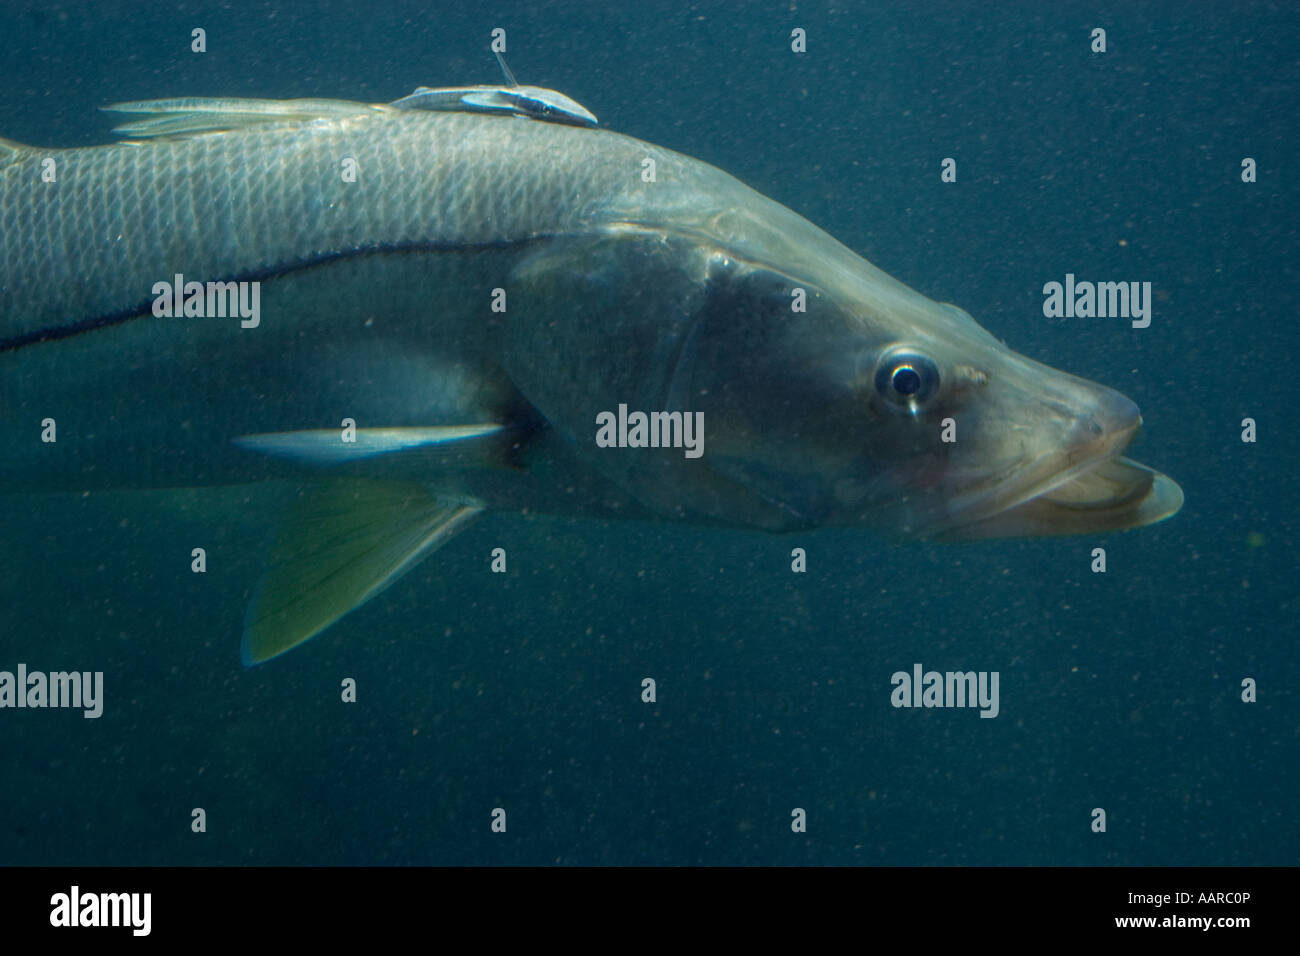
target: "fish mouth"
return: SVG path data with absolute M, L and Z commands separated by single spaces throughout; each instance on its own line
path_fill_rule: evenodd
M 1136 406 L 1117 393 L 1107 409 L 1076 420 L 1070 436 L 1059 448 L 1015 464 L 950 500 L 950 519 L 931 533 L 939 540 L 974 540 L 993 537 L 1077 534 L 1128 529 L 1155 523 L 1176 514 L 1183 504 L 1183 492 L 1176 482 L 1155 470 L 1122 456 L 1143 422 Z

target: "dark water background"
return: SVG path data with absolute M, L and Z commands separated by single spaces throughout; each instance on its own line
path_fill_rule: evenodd
M 295 653 L 250 671 L 237 660 L 239 625 L 272 535 L 264 506 L 236 491 L 4 498 L 0 559 L 0 668 L 104 670 L 106 714 L 93 722 L 72 711 L 0 711 L 0 863 L 432 863 L 1295 864 L 1300 853 L 1294 805 L 1300 786 L 1295 652 L 1297 457 L 1297 12 L 1291 3 L 1034 4 L 684 3 L 7 3 L 0 7 L 0 135 L 50 147 L 107 142 L 111 122 L 95 108 L 116 100 L 185 95 L 394 99 L 415 87 L 497 82 L 488 31 L 503 25 L 520 81 L 562 90 L 597 113 L 603 125 L 711 161 L 806 216 L 886 270 L 935 298 L 957 302 L 1024 354 L 1124 391 L 1142 407 L 1146 424 L 1134 456 L 1176 477 L 1188 499 L 1177 519 L 1132 534 L 950 546 L 887 546 L 869 535 L 835 530 L 796 538 L 492 514 L 377 599 Z M 1001 716 L 983 721 L 971 710 L 893 710 L 889 675 L 920 661 L 928 668 L 1001 672 Z M 1041 286 L 1069 272 L 1088 279 L 1152 281 L 1157 301 L 1148 330 L 1114 319 L 1044 319 Z M 511 555 L 508 576 L 488 574 L 488 553 L 499 545 Z M 208 547 L 209 573 L 190 574 L 189 549 Z M 809 574 L 790 574 L 789 550 L 808 548 Z M 1090 549 L 1107 547 L 1109 573 L 1089 573 Z M 1091 27 L 1108 29 L 1109 53 L 1090 53 Z M 208 54 L 188 52 L 192 27 L 208 30 Z M 342 678 L 358 680 L 359 704 L 339 703 Z M 958 159 L 958 184 L 939 182 L 942 157 Z M 489 812 L 507 808 L 509 833 L 489 833 Z M 794 26 L 808 30 L 809 53 L 788 52 Z M 1259 421 L 1258 444 L 1239 441 L 1242 417 Z M 640 703 L 641 677 L 658 680 L 658 703 Z M 791 808 L 807 808 L 808 833 L 790 833 Z M 1108 833 L 1089 832 L 1091 808 L 1107 809 Z M 1259 703 L 1239 701 L 1243 677 L 1259 681 Z M 191 808 L 207 809 L 208 833 L 190 833 Z M 1242 157 L 1258 160 L 1258 183 L 1240 182 Z

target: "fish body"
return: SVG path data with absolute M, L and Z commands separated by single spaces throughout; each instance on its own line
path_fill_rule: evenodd
M 1169 478 L 1120 456 L 1141 421 L 1136 406 L 1117 392 L 1044 366 L 1007 349 L 958 307 L 932 301 L 883 272 L 804 219 L 711 165 L 611 131 L 515 114 L 354 104 L 242 107 L 236 102 L 169 101 L 172 115 L 140 141 L 62 151 L 0 144 L 0 437 L 0 491 L 199 485 L 295 478 L 313 481 L 264 582 L 244 633 L 246 662 L 280 654 L 371 597 L 486 508 L 693 522 L 776 531 L 859 525 L 895 535 L 961 538 L 1102 531 L 1148 524 L 1178 511 L 1182 494 Z M 600 441 L 600 424 L 626 408 L 660 415 L 664 442 Z M 189 282 L 256 283 L 256 322 L 234 296 L 221 316 L 185 292 Z M 700 455 L 684 455 L 673 412 L 700 424 Z M 351 585 L 317 586 L 341 565 L 350 569 Z M 203 315 L 185 316 L 183 296 Z

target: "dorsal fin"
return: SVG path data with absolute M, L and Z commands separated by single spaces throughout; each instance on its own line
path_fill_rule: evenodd
M 520 85 L 499 51 L 493 50 L 506 80 L 506 86 L 484 86 L 441 88 L 418 87 L 410 94 L 387 105 L 393 108 L 459 112 L 505 113 L 559 124 L 592 127 L 599 125 L 596 116 L 570 97 L 551 89 Z
M 387 105 L 392 108 L 455 112 L 504 113 L 564 125 L 597 126 L 597 118 L 580 104 L 557 91 L 535 87 L 481 87 L 439 88 L 419 87 L 410 94 Z
M 0 138 L 0 167 L 4 166 L 16 161 L 23 153 L 32 149 L 32 147 L 8 139 Z
M 508 86 L 517 89 L 520 85 L 512 72 L 507 65 L 501 52 L 494 50 L 494 53 L 505 77 Z
M 303 121 L 350 116 L 384 108 L 379 106 L 353 101 L 322 99 L 300 99 L 278 100 L 242 98 L 210 98 L 186 97 L 116 103 L 103 108 L 107 111 L 132 114 L 147 114 L 150 118 L 132 121 L 113 128 L 115 133 L 137 139 L 176 138 L 228 130 L 266 123 Z

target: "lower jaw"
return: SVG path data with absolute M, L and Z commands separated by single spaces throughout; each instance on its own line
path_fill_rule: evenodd
M 1117 458 L 1130 442 L 1137 429 L 1136 424 L 1133 428 L 1098 439 L 1090 448 L 1054 453 L 1036 467 L 1012 469 L 1006 475 L 990 480 L 987 490 L 958 497 L 949 502 L 950 519 L 934 530 L 938 533 L 987 520 L 1038 499 Z M 1002 495 L 998 492 L 1007 488 L 1017 470 L 1037 472 L 1014 491 Z M 1078 460 L 1070 463 L 1071 456 Z

